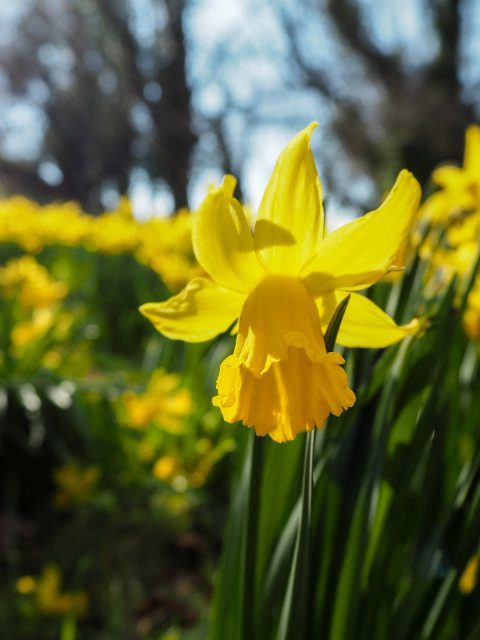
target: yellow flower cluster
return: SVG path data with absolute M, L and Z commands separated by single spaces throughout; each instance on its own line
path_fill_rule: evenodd
M 432 266 L 432 279 L 441 284 L 448 282 L 455 273 L 464 281 L 468 278 L 478 255 L 480 244 L 480 126 L 471 125 L 466 132 L 463 167 L 445 165 L 438 168 L 432 173 L 432 180 L 440 189 L 427 199 L 420 210 L 420 221 L 428 226 L 429 232 L 421 253 L 422 257 L 429 259 Z M 480 279 L 477 275 L 476 284 L 469 297 L 467 310 L 464 319 L 464 325 L 468 334 L 475 340 L 480 340 Z
M 432 173 L 432 182 L 441 189 L 429 197 L 420 210 L 420 214 L 423 219 L 434 224 L 444 225 L 461 220 L 473 213 L 478 215 L 480 211 L 480 126 L 471 125 L 466 131 L 463 168 L 446 164 L 439 167 Z
M 108 254 L 131 253 L 139 261 L 156 271 L 172 290 L 180 288 L 192 277 L 202 272 L 194 259 L 191 240 L 191 215 L 184 209 L 172 218 L 154 218 L 141 222 L 134 218 L 127 200 L 122 200 L 117 210 L 94 217 L 86 214 L 74 203 L 51 204 L 43 207 L 23 197 L 14 197 L 0 202 L 0 242 L 12 242 L 29 252 L 39 252 L 47 245 L 81 246 L 91 251 Z
M 186 465 L 180 456 L 174 453 L 170 453 L 160 456 L 156 461 L 152 469 L 154 477 L 163 482 L 170 482 L 178 490 L 188 487 L 201 487 L 206 481 L 214 465 L 225 455 L 235 449 L 236 444 L 234 440 L 230 438 L 223 439 L 215 446 L 209 438 L 200 438 L 195 445 L 195 454 L 190 463 Z
M 180 380 L 176 374 L 167 374 L 162 370 L 158 370 L 153 373 L 145 393 L 138 394 L 130 390 L 123 394 L 122 399 L 126 410 L 128 426 L 142 430 L 153 422 L 165 431 L 174 434 L 183 433 L 185 419 L 190 413 L 192 409 L 192 399 L 188 390 L 179 386 Z
M 13 350 L 18 351 L 45 335 L 54 325 L 58 309 L 58 303 L 68 294 L 68 287 L 62 282 L 54 280 L 46 269 L 31 256 L 27 255 L 16 259 L 12 259 L 0 268 L 0 292 L 3 300 L 9 301 L 12 306 L 12 313 L 15 324 L 11 329 L 10 338 Z
M 3 297 L 11 298 L 17 297 L 22 308 L 26 310 L 49 307 L 66 296 L 68 292 L 68 288 L 64 283 L 53 280 L 46 268 L 39 264 L 32 256 L 27 255 L 20 258 L 8 261 L 5 266 L 0 268 L 0 287 Z
M 170 484 L 178 491 L 183 491 L 188 487 L 199 487 L 204 484 L 217 461 L 235 448 L 235 440 L 222 436 L 217 443 L 212 438 L 212 424 L 209 424 L 208 413 L 204 418 L 203 425 L 208 437 L 198 432 L 193 440 L 188 419 L 195 407 L 189 390 L 182 386 L 179 375 L 159 369 L 154 371 L 145 391 L 139 394 L 129 389 L 120 396 L 119 412 L 124 425 L 140 433 L 137 450 L 139 458 L 148 465 L 152 464 L 152 474 L 157 480 Z

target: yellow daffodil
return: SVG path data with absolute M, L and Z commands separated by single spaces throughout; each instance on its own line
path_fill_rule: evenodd
M 42 308 L 34 310 L 30 318 L 17 323 L 11 330 L 10 338 L 13 352 L 18 357 L 24 348 L 30 345 L 39 339 L 44 337 L 53 327 L 55 320 L 55 311 L 51 308 Z
M 88 597 L 86 593 L 82 591 L 72 592 L 64 592 L 60 590 L 61 584 L 61 577 L 59 569 L 54 565 L 47 565 L 36 582 L 35 592 L 37 605 L 40 611 L 52 615 L 62 615 L 71 614 L 77 617 L 81 617 L 86 614 L 88 607 Z
M 128 426 L 140 430 L 146 428 L 149 423 L 154 422 L 161 426 L 166 431 L 173 434 L 181 434 L 184 430 L 186 417 L 191 413 L 193 404 L 191 396 L 187 389 L 179 387 L 180 379 L 176 374 L 167 374 L 162 370 L 157 370 L 152 375 L 145 393 L 137 394 L 130 390 L 125 392 L 122 396 L 122 400 L 126 409 Z
M 67 286 L 62 282 L 53 280 L 46 268 L 38 263 L 32 256 L 26 255 L 16 259 L 12 259 L 4 266 L 0 268 L 0 289 L 6 297 L 18 296 L 20 304 L 24 309 L 35 309 L 49 307 L 66 296 L 68 292 Z
M 480 126 L 475 125 L 471 125 L 466 129 L 465 139 L 464 162 L 462 168 L 454 166 L 446 165 L 439 167 L 433 172 L 432 177 L 433 182 L 442 188 L 447 190 L 469 192 L 472 198 L 471 202 L 474 207 L 479 205 L 480 199 Z
M 430 263 L 426 275 L 426 289 L 427 295 L 445 287 L 455 274 L 461 279 L 468 278 L 478 255 L 480 228 L 480 126 L 472 125 L 466 129 L 463 167 L 447 165 L 440 166 L 432 173 L 432 181 L 441 188 L 427 199 L 420 210 L 419 217 L 420 226 L 427 221 L 428 227 L 423 229 L 423 233 L 428 232 L 419 251 L 420 256 Z M 469 309 L 465 317 L 465 326 L 469 334 L 473 337 L 478 334 L 476 310 L 479 304 L 475 302 Z M 477 293 L 473 298 L 479 298 Z
M 236 179 L 227 175 L 222 187 L 209 193 L 193 220 L 193 246 L 198 262 L 210 277 L 195 278 L 177 295 L 164 302 L 143 304 L 140 311 L 167 337 L 194 342 L 208 340 L 223 332 L 239 318 L 235 352 L 222 363 L 217 383 L 218 395 L 213 399 L 228 422 L 241 421 L 261 435 L 269 434 L 276 441 L 292 440 L 298 433 L 321 426 L 330 413 L 337 415 L 354 404 L 355 398 L 341 365 L 344 361 L 340 354 L 326 351 L 323 334 L 339 302 L 352 293 L 337 339 L 340 344 L 351 347 L 385 347 L 416 331 L 416 322 L 400 327 L 372 302 L 357 292 L 376 282 L 396 267 L 398 252 L 413 222 L 420 196 L 419 184 L 408 171 L 402 171 L 388 197 L 378 209 L 325 236 L 321 187 L 310 146 L 313 123 L 290 142 L 280 156 L 261 202 L 253 233 L 240 203 L 232 197 Z
M 472 125 L 466 129 L 463 168 L 451 165 L 443 165 L 437 168 L 432 174 L 432 180 L 441 189 L 433 194 L 423 205 L 420 212 L 421 217 L 434 223 L 444 223 L 458 218 L 467 213 L 480 209 L 480 126 Z
M 175 456 L 171 455 L 164 455 L 157 460 L 153 468 L 153 475 L 158 479 L 164 481 L 171 479 L 174 474 L 181 468 L 180 462 Z

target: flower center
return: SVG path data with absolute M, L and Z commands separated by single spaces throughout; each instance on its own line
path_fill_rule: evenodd
M 288 348 L 292 346 L 304 349 L 308 357 L 313 361 L 322 361 L 326 355 L 326 351 L 318 311 L 313 298 L 300 279 L 281 275 L 269 275 L 262 280 L 246 299 L 240 315 L 239 328 L 234 354 L 242 364 L 258 377 L 266 372 L 273 363 L 288 360 Z

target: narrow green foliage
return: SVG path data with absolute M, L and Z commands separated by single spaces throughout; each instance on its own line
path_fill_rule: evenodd
M 329 324 L 325 333 L 325 343 L 327 352 L 333 351 L 335 344 L 337 335 L 339 330 L 350 299 L 350 294 L 348 294 L 337 306 L 333 315 L 329 322 Z
M 309 621 L 309 612 L 304 605 L 309 599 L 308 591 L 310 564 L 312 492 L 313 490 L 313 458 L 315 431 L 306 434 L 302 480 L 302 488 L 300 502 L 300 509 L 297 533 L 290 574 L 282 608 L 277 638 L 281 640 L 302 640 L 310 636 Z
M 414 640 L 448 640 L 452 637 L 476 638 L 480 614 L 459 588 L 459 580 L 470 558 L 477 552 L 480 533 L 480 389 L 478 351 L 468 341 L 459 322 L 458 283 L 454 278 L 442 294 L 428 301 L 419 301 L 426 266 L 416 259 L 403 281 L 394 285 L 390 311 L 399 319 L 410 318 L 419 306 L 424 309 L 420 334 L 382 352 L 358 350 L 349 354 L 349 365 L 357 399 L 356 406 L 328 424 L 313 443 L 312 433 L 297 441 L 286 446 L 266 443 L 257 548 L 260 552 L 255 579 L 256 608 L 253 637 L 282 640 L 316 638 L 320 640 Z M 325 335 L 328 351 L 333 349 L 335 336 L 348 301 L 342 300 Z M 471 277 L 460 304 L 473 283 Z M 296 486 L 287 491 L 287 481 Z M 275 476 L 280 486 L 275 491 Z

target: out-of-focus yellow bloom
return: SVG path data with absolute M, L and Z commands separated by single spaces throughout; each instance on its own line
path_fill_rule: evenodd
M 53 280 L 45 267 L 41 265 L 31 256 L 26 255 L 20 258 L 11 260 L 4 266 L 0 268 L 0 287 L 4 296 L 9 297 L 17 296 L 21 305 L 24 309 L 35 309 L 41 307 L 48 307 L 65 297 L 69 290 L 64 283 Z
M 75 503 L 84 502 L 90 498 L 100 476 L 100 471 L 98 467 L 94 466 L 89 466 L 83 469 L 74 463 L 70 463 L 55 470 L 53 476 L 58 489 L 53 498 L 53 501 L 56 506 L 63 507 Z
M 183 460 L 181 454 L 166 454 L 158 458 L 153 468 L 153 475 L 158 479 L 164 481 L 171 481 L 179 478 L 191 487 L 196 488 L 203 486 L 209 476 L 212 469 L 216 463 L 228 453 L 234 450 L 236 446 L 235 441 L 230 438 L 223 439 L 215 446 L 209 438 L 201 438 L 196 441 L 195 454 L 190 456 L 188 460 Z
M 153 475 L 158 479 L 164 481 L 170 480 L 181 468 L 180 462 L 175 456 L 169 455 L 164 455 L 157 460 L 153 468 Z
M 123 198 L 117 210 L 105 213 L 95 218 L 92 223 L 90 234 L 87 241 L 89 248 L 95 251 L 108 254 L 130 253 L 136 251 L 141 239 L 141 225 L 136 223 L 133 217 L 130 205 L 127 199 Z
M 0 200 L 0 242 L 14 242 L 29 252 L 40 252 L 46 245 L 57 244 L 68 246 L 82 246 L 91 251 L 108 254 L 131 253 L 140 262 L 155 270 L 172 290 L 180 288 L 193 277 L 203 272 L 194 259 L 191 238 L 191 215 L 184 209 L 172 218 L 154 218 L 142 222 L 134 219 L 128 199 L 123 198 L 117 209 L 95 217 L 86 214 L 74 203 L 54 204 L 42 207 L 22 197 L 16 197 L 6 200 Z
M 36 583 L 35 593 L 37 605 L 40 611 L 52 615 L 61 615 L 72 614 L 79 617 L 83 616 L 87 612 L 88 602 L 88 598 L 86 593 L 81 591 L 77 592 L 62 592 L 60 589 L 60 573 L 57 567 L 53 565 L 47 565 L 38 579 Z
M 440 166 L 432 173 L 432 181 L 441 189 L 431 196 L 422 207 L 420 213 L 422 218 L 433 223 L 446 223 L 462 216 L 466 213 L 480 209 L 480 127 L 476 125 L 470 125 L 466 131 L 465 141 L 464 162 L 462 168 L 449 165 Z
M 475 588 L 477 584 L 478 578 L 479 555 L 473 555 L 469 560 L 460 578 L 459 583 L 459 589 L 463 594 L 467 595 L 471 593 Z
M 39 264 L 33 256 L 26 255 L 16 259 L 12 259 L 0 268 L 0 292 L 3 298 L 12 302 L 11 316 L 15 323 L 11 330 L 10 337 L 13 354 L 17 357 L 21 356 L 23 350 L 31 344 L 42 338 L 49 332 L 54 330 L 60 335 L 68 318 L 68 314 L 59 313 L 59 302 L 68 294 L 68 287 L 62 282 L 54 280 L 50 275 L 46 268 Z
M 179 387 L 180 379 L 176 374 L 168 374 L 161 370 L 157 370 L 153 374 L 144 394 L 137 394 L 132 391 L 127 391 L 121 396 L 126 409 L 128 425 L 133 428 L 142 429 L 152 422 L 156 423 L 166 431 L 173 434 L 183 433 L 185 419 L 190 413 L 192 409 L 192 401 L 191 396 L 187 389 Z
M 433 228 L 422 248 L 421 253 L 422 258 L 430 260 L 432 265 L 443 281 L 448 282 L 455 273 L 461 278 L 469 275 L 478 255 L 480 232 L 480 210 L 472 211 L 469 215 L 441 225 L 437 228 Z
M 136 252 L 136 256 L 140 262 L 144 263 L 159 274 L 167 285 L 173 290 L 177 290 L 192 278 L 199 275 L 203 275 L 203 271 L 195 259 L 192 247 L 192 215 L 186 210 L 182 210 L 172 218 L 156 218 L 146 221 L 141 228 L 141 240 Z
M 480 342 L 480 274 L 476 279 L 475 284 L 470 293 L 467 302 L 467 307 L 463 319 L 465 331 L 472 339 Z
M 42 366 L 52 370 L 57 369 L 61 365 L 63 360 L 62 353 L 57 349 L 53 349 L 46 352 L 42 358 Z
M 12 242 L 31 252 L 39 251 L 47 244 L 55 243 L 70 246 L 78 245 L 88 233 L 89 225 L 91 218 L 82 214 L 78 206 L 73 203 L 53 204 L 42 207 L 22 197 L 14 197 L 7 200 L 0 201 L 0 242 Z
M 430 224 L 430 233 L 422 249 L 422 257 L 431 259 L 436 269 L 443 273 L 443 280 L 448 281 L 455 272 L 462 277 L 468 273 L 478 252 L 478 239 L 480 235 L 480 126 L 471 125 L 466 132 L 463 168 L 447 165 L 437 168 L 432 175 L 432 179 L 441 189 L 429 197 L 420 209 L 420 220 Z
M 18 356 L 22 349 L 44 336 L 52 327 L 54 323 L 55 315 L 54 310 L 50 308 L 34 310 L 31 319 L 25 320 L 17 323 L 13 328 L 10 337 L 13 353 Z
M 188 482 L 193 487 L 199 487 L 203 486 L 215 464 L 228 453 L 234 450 L 236 445 L 234 439 L 225 439 L 215 446 L 209 440 L 205 438 L 198 441 L 196 447 L 199 458 L 197 464 L 188 474 Z
M 177 295 L 164 302 L 144 304 L 140 310 L 166 337 L 194 342 L 208 340 L 225 331 L 239 318 L 235 351 L 221 365 L 214 401 L 228 422 L 241 421 L 261 435 L 269 434 L 276 441 L 292 440 L 299 432 L 321 427 L 328 414 L 339 415 L 356 401 L 342 366 L 344 360 L 340 354 L 326 352 L 323 334 L 339 302 L 350 293 L 351 298 L 338 335 L 338 342 L 344 346 L 385 347 L 417 331 L 417 321 L 401 328 L 371 301 L 357 292 L 375 283 L 396 267 L 398 251 L 409 232 L 417 212 L 420 195 L 418 183 L 409 172 L 402 170 L 390 194 L 377 210 L 325 236 L 321 188 L 310 146 L 313 123 L 293 139 L 280 156 L 262 200 L 253 234 L 241 204 L 233 198 L 235 178 L 227 176 L 222 187 L 209 193 L 193 220 L 193 246 L 198 261 L 210 278 L 195 278 Z
M 36 585 L 36 581 L 34 577 L 27 575 L 19 578 L 16 582 L 16 589 L 20 594 L 24 595 L 28 595 L 34 592 Z
M 466 282 L 478 257 L 480 232 L 480 126 L 472 125 L 466 131 L 463 168 L 447 165 L 437 168 L 432 175 L 432 181 L 441 188 L 426 200 L 420 211 L 421 224 L 427 223 L 428 234 L 420 250 L 420 256 L 429 262 L 429 267 L 426 273 L 426 282 L 425 291 L 429 294 L 444 288 L 454 275 Z M 480 308 L 478 289 L 471 293 L 464 319 L 464 325 L 467 332 L 474 339 L 480 339 L 480 332 L 478 315 Z

